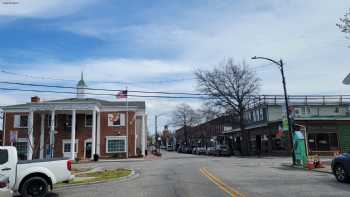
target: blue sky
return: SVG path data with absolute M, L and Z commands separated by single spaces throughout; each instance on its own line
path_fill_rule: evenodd
M 350 6 L 350 0 L 325 1 L 305 0 L 258 0 L 180 0 L 176 1 L 160 0 L 131 1 L 127 0 L 110 1 L 84 0 L 69 1 L 57 0 L 44 1 L 32 0 L 11 0 L 18 4 L 4 4 L 5 0 L 0 0 L 0 65 L 3 70 L 31 75 L 74 80 L 65 81 L 31 78 L 0 73 L 1 80 L 20 81 L 64 85 L 74 85 L 83 70 L 89 87 L 125 88 L 125 84 L 102 83 L 106 81 L 128 81 L 128 89 L 167 91 L 196 91 L 195 81 L 191 80 L 195 69 L 211 69 L 225 58 L 232 57 L 238 62 L 245 61 L 253 67 L 259 67 L 256 72 L 262 79 L 262 94 L 282 94 L 279 71 L 273 66 L 263 66 L 267 62 L 253 61 L 249 57 L 256 55 L 283 59 L 286 63 L 286 73 L 288 84 L 288 89 L 291 94 L 348 94 L 350 88 L 341 84 L 342 79 L 349 71 L 349 47 L 350 43 L 335 25 Z M 170 111 L 182 100 L 166 100 L 146 99 L 150 118 L 157 113 Z M 1 91 L 0 104 L 5 105 L 26 102 L 33 94 Z M 52 94 L 42 94 L 43 99 L 51 99 L 59 96 Z M 192 100 L 187 102 L 198 108 L 202 103 Z M 166 83 L 149 83 L 156 81 L 174 80 L 179 81 Z M 153 127 L 150 120 L 151 131 Z

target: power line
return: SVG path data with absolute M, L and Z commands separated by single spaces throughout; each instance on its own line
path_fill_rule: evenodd
M 76 92 L 67 91 L 63 91 L 45 90 L 28 89 L 10 88 L 6 88 L 0 87 L 0 90 L 13 91 L 28 92 L 47 93 L 69 94 L 76 94 Z M 127 95 L 131 97 L 150 98 L 158 98 L 177 99 L 210 99 L 212 98 L 206 97 L 180 96 L 169 96 L 151 95 L 137 95 L 129 94 Z M 104 93 L 93 93 L 89 92 L 91 93 L 83 93 L 86 95 L 105 96 L 116 96 L 116 94 Z
M 199 96 L 209 96 L 206 94 L 197 93 L 181 92 L 173 92 L 155 91 L 148 91 L 132 90 L 128 90 L 128 92 L 138 93 L 151 94 L 157 94 L 176 95 L 180 95 Z M 68 86 L 51 85 L 41 84 L 26 83 L 14 82 L 4 81 L 0 81 L 1 84 L 5 84 L 18 85 L 25 86 L 44 87 L 54 88 L 71 89 L 76 89 L 76 87 Z M 122 91 L 122 89 L 115 89 L 97 88 L 88 88 L 87 86 L 86 90 L 102 91 L 106 91 L 113 92 Z

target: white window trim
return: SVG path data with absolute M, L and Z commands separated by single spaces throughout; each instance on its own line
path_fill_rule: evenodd
M 127 151 L 127 145 L 128 145 L 127 141 L 127 137 L 125 136 L 106 136 L 106 153 L 126 153 Z M 125 143 L 124 151 L 109 151 L 108 148 L 108 141 L 111 140 L 121 140 L 121 139 L 125 141 L 124 145 Z
M 87 125 L 86 122 L 87 124 L 87 116 L 90 115 L 92 116 L 92 114 L 90 114 L 86 113 L 85 116 L 85 127 L 87 128 L 91 128 L 93 123 L 93 121 L 91 125 Z
M 28 122 L 26 127 L 21 127 L 21 123 L 20 125 L 21 121 L 21 117 L 23 116 L 27 116 L 29 121 L 29 115 L 17 114 L 16 114 L 12 117 L 14 117 L 14 124 L 15 124 L 15 116 L 19 116 L 20 117 L 19 120 L 19 124 L 17 125 L 14 125 L 14 129 L 15 128 L 28 128 Z
M 124 120 L 123 124 L 121 120 L 120 119 L 120 124 L 118 125 L 109 125 L 109 114 L 111 113 L 107 114 L 107 119 L 108 123 L 107 121 L 108 127 L 125 127 L 126 125 L 126 113 L 120 112 L 121 113 L 119 114 L 124 116 Z
M 71 142 L 71 140 L 69 139 L 63 139 L 62 142 L 62 153 L 71 153 L 69 152 L 65 152 L 64 149 L 64 145 L 66 144 L 70 144 Z M 79 141 L 77 138 L 75 141 L 76 145 L 77 144 L 76 148 L 75 153 L 78 153 L 79 145 Z

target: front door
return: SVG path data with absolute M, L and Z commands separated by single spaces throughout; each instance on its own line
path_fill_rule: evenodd
M 92 142 L 86 142 L 85 147 L 85 158 L 91 158 L 92 144 Z

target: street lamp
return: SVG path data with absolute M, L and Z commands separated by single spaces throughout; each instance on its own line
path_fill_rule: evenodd
M 157 148 L 157 145 L 160 151 L 160 146 L 159 142 L 162 140 L 158 140 L 160 137 L 159 138 L 157 130 L 158 128 L 158 124 L 157 126 L 158 122 L 158 117 L 163 116 L 161 115 L 165 115 L 171 112 L 163 112 L 165 113 L 156 114 L 155 117 L 155 131 L 156 145 Z
M 291 142 L 292 153 L 293 165 L 295 164 L 295 157 L 294 153 L 293 140 L 292 136 L 293 134 L 293 130 L 291 121 L 289 111 L 288 95 L 287 94 L 286 84 L 284 72 L 284 65 L 282 59 L 281 59 L 278 61 L 269 58 L 263 57 L 259 57 L 255 56 L 250 59 L 261 59 L 266 60 L 272 62 L 277 65 L 278 65 L 282 76 L 282 80 L 284 92 L 285 104 L 287 118 L 288 126 L 288 131 L 290 136 Z

